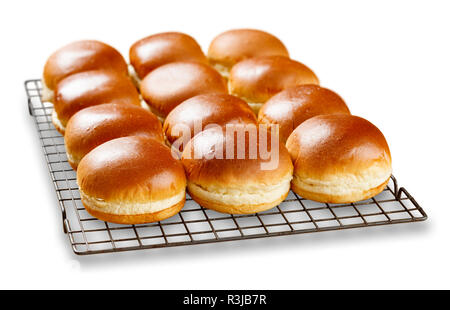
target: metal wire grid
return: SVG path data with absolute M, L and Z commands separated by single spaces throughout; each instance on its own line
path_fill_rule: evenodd
M 180 213 L 161 222 L 137 225 L 122 225 L 100 221 L 86 212 L 81 202 L 76 179 L 76 174 L 67 162 L 63 138 L 54 128 L 51 122 L 52 103 L 40 101 L 42 86 L 40 80 L 29 80 L 24 83 L 28 99 L 29 112 L 33 116 L 62 213 L 63 229 L 68 236 L 74 252 L 81 255 L 186 245 L 276 236 L 307 233 L 421 221 L 428 219 L 426 213 L 406 190 L 397 186 L 396 178 L 392 177 L 386 189 L 374 198 L 349 204 L 332 204 L 320 203 L 304 199 L 290 191 L 286 200 L 276 207 L 267 211 L 249 215 L 229 215 L 202 208 L 188 196 L 185 206 Z

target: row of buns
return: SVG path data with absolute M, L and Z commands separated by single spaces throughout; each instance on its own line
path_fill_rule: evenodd
M 382 133 L 369 121 L 351 114 L 345 102 L 337 93 L 320 86 L 316 74 L 305 65 L 289 58 L 288 50 L 278 38 L 261 30 L 239 29 L 222 33 L 212 41 L 206 56 L 196 41 L 188 35 L 174 32 L 152 35 L 136 42 L 130 49 L 129 66 L 117 50 L 100 41 L 77 41 L 58 50 L 50 56 L 44 67 L 42 100 L 53 102 L 52 121 L 58 131 L 64 136 L 68 161 L 76 171 L 82 201 L 87 211 L 99 219 L 119 223 L 135 224 L 162 220 L 179 212 L 184 205 L 187 189 L 190 196 L 202 206 L 221 212 L 236 214 L 255 213 L 275 207 L 285 199 L 290 189 L 302 197 L 328 203 L 348 203 L 369 198 L 383 190 L 391 175 L 391 158 L 389 148 Z

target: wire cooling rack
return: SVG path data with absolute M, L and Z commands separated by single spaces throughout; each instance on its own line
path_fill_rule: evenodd
M 56 192 L 62 214 L 63 229 L 68 236 L 74 252 L 81 255 L 186 245 L 276 236 L 308 233 L 335 230 L 422 221 L 427 219 L 426 213 L 409 193 L 402 187 L 398 187 L 396 179 L 392 177 L 386 189 L 374 198 L 349 204 L 332 204 L 320 203 L 304 199 L 292 192 L 280 205 L 267 211 L 249 215 L 229 215 L 202 208 L 188 196 L 184 207 L 179 214 L 160 222 L 136 225 L 122 225 L 100 221 L 87 213 L 81 202 L 75 174 L 67 161 L 63 137 L 55 130 L 51 122 L 52 104 L 41 100 L 41 80 L 27 80 L 25 84 L 28 101 L 29 112 L 35 122 L 45 157 Z

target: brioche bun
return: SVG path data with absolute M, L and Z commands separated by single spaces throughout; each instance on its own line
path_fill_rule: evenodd
M 139 94 L 130 79 L 126 76 L 122 74 L 107 70 L 94 70 L 92 71 L 87 71 L 71 75 L 59 82 L 55 90 L 54 109 L 52 116 L 52 121 L 58 131 L 63 134 L 68 121 L 75 113 L 85 108 L 96 105 L 107 103 L 131 104 L 139 106 L 141 105 Z
M 202 206 L 221 212 L 233 214 L 248 214 L 263 211 L 271 208 L 282 202 L 288 194 L 292 177 L 293 166 L 285 146 L 278 142 L 278 136 L 271 141 L 271 135 L 260 136 L 256 124 L 241 125 L 226 125 L 227 129 L 219 127 L 208 129 L 196 135 L 187 145 L 182 154 L 182 160 L 188 179 L 188 189 L 191 197 Z M 262 156 L 261 149 L 267 150 L 266 156 Z M 257 134 L 252 138 L 252 129 Z
M 138 224 L 163 220 L 179 212 L 184 205 L 186 180 L 184 171 L 181 163 L 173 158 L 169 148 L 156 140 L 147 137 L 137 136 L 132 136 L 115 139 L 102 144 L 87 154 L 80 162 L 77 172 L 77 178 L 82 202 L 88 212 L 95 217 L 101 220 L 123 224 Z
M 78 112 L 70 119 L 67 125 L 65 133 L 65 143 L 68 161 L 75 171 L 81 159 L 88 153 L 96 147 L 106 142 L 117 138 L 129 136 L 144 136 L 151 137 L 161 142 L 165 142 L 160 121 L 153 113 L 138 106 L 127 104 L 122 104 L 110 103 L 89 107 Z
M 375 196 L 383 190 L 388 182 L 391 175 L 391 157 L 388 145 L 383 135 L 378 128 L 368 121 L 360 117 L 344 114 L 335 114 L 333 115 L 321 115 L 308 119 L 295 129 L 288 139 L 286 144 L 294 165 L 294 177 L 292 181 L 292 190 L 304 198 L 327 203 L 349 203 L 366 199 Z
M 282 56 L 289 57 L 289 53 L 283 43 L 278 38 L 271 34 L 264 31 L 252 29 L 234 29 L 222 33 L 215 37 L 211 43 L 208 50 L 208 57 L 210 64 L 216 68 L 223 76 L 228 77 L 231 67 L 240 61 L 249 58 L 264 56 Z
M 199 62 L 174 62 L 159 67 L 148 74 L 142 81 L 140 89 L 142 97 L 157 116 L 163 119 L 178 105 L 187 99 L 200 94 L 218 92 L 223 93 L 227 93 L 226 83 L 219 73 L 209 66 Z
M 209 125 L 213 125 L 222 126 L 228 124 L 257 124 L 256 118 L 250 107 L 242 100 L 237 97 L 231 95 L 220 93 L 212 93 L 208 94 L 204 94 L 193 97 L 183 102 L 171 111 L 165 120 L 163 128 L 167 141 L 172 144 L 179 139 L 182 138 L 179 142 L 183 142 L 177 148 L 180 152 L 190 139 L 197 133 Z
M 42 85 L 43 83 L 42 101 L 53 101 L 53 93 L 59 81 L 72 74 L 90 70 L 105 69 L 126 75 L 127 73 L 127 65 L 125 60 L 121 54 L 114 48 L 102 42 L 93 40 L 83 40 L 74 42 L 64 46 L 53 53 L 48 59 L 44 67 L 43 78 Z
M 328 89 L 317 85 L 307 84 L 305 85 L 297 85 L 284 90 L 270 98 L 261 108 L 258 114 L 258 122 L 262 124 L 275 124 L 279 125 L 281 143 L 285 143 L 287 139 L 294 129 L 306 120 L 317 115 L 330 114 L 351 114 L 343 99 L 338 94 Z
M 186 34 L 178 32 L 164 32 L 146 37 L 134 43 L 129 50 L 130 63 L 133 68 L 135 73 L 134 77 L 139 86 L 141 80 L 150 72 L 158 67 L 168 63 L 180 61 L 197 61 L 207 64 L 207 59 L 196 40 L 190 36 Z
M 236 64 L 231 70 L 228 84 L 229 92 L 245 100 L 253 109 L 257 114 L 262 105 L 275 94 L 289 87 L 302 84 L 319 84 L 319 81 L 315 74 L 307 67 L 299 62 L 280 56 L 269 56 L 265 57 L 259 57 L 247 59 Z

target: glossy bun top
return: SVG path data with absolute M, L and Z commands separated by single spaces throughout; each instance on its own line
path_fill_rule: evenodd
M 84 40 L 70 43 L 54 52 L 48 59 L 44 67 L 43 78 L 47 87 L 52 90 L 56 87 L 57 83 L 66 77 L 75 73 L 91 70 L 104 69 L 114 71 L 126 75 L 128 71 L 126 62 L 122 55 L 114 48 L 102 42 L 93 40 Z
M 180 61 L 198 61 L 206 64 L 207 60 L 199 45 L 194 38 L 186 34 L 178 32 L 166 32 L 149 36 L 138 41 L 132 45 L 129 52 L 130 62 L 140 79 L 142 79 L 150 72 L 158 67 L 168 63 Z
M 262 56 L 282 56 L 289 57 L 289 53 L 283 43 L 278 38 L 271 34 L 264 31 L 252 29 L 234 29 L 222 33 L 215 37 L 209 46 L 208 57 L 211 64 L 215 65 L 217 64 L 226 68 L 229 69 L 238 62 L 245 59 Z
M 282 56 L 269 56 L 265 57 L 257 57 L 244 60 L 234 65 L 230 73 L 229 80 L 229 92 L 244 99 L 248 102 L 257 103 L 264 103 L 271 97 L 277 93 L 291 86 L 302 84 L 319 84 L 319 81 L 313 71 L 301 63 Z
M 211 67 L 202 63 L 196 62 L 174 62 L 159 67 L 151 72 L 142 80 L 141 87 L 141 94 L 143 98 L 149 105 L 154 113 L 158 116 L 164 118 L 178 105 L 187 99 L 200 94 L 211 93 L 227 93 L 226 82 L 218 72 Z

